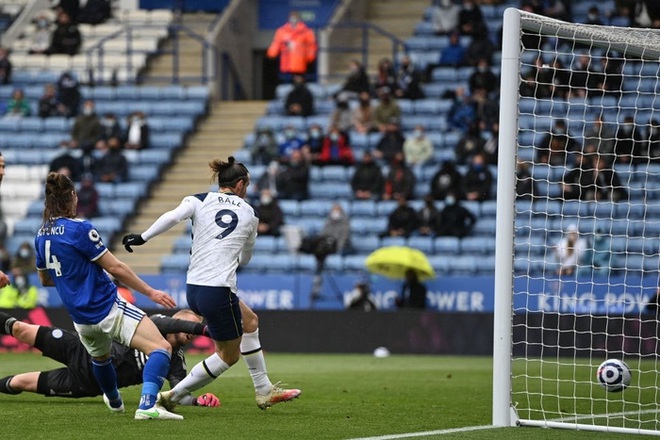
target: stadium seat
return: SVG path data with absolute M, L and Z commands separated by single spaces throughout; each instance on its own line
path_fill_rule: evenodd
M 458 255 L 460 252 L 460 239 L 456 237 L 437 237 L 433 239 L 433 246 L 435 254 L 439 254 L 451 256 Z
M 409 247 L 417 249 L 421 251 L 427 255 L 427 256 L 433 254 L 434 250 L 433 241 L 433 237 L 423 236 L 412 236 L 407 239 L 406 244 Z
M 351 244 L 355 251 L 368 254 L 381 247 L 380 238 L 375 234 L 357 234 L 354 232 L 351 237 Z

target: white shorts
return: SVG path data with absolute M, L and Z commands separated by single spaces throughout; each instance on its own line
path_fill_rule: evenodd
M 145 314 L 142 310 L 131 304 L 118 295 L 114 304 L 109 313 L 103 320 L 96 324 L 88 325 L 74 323 L 74 327 L 79 335 L 80 339 L 86 350 L 93 357 L 101 357 L 110 353 L 112 341 L 114 340 L 126 346 L 130 346 L 131 341 L 136 331 L 138 325 Z

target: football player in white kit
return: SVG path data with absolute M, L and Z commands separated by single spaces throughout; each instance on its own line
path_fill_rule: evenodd
M 238 266 L 247 264 L 251 258 L 257 235 L 258 219 L 252 207 L 244 200 L 250 180 L 249 172 L 243 164 L 235 161 L 234 157 L 229 157 L 226 162 L 216 159 L 209 164 L 213 172 L 213 180 L 217 180 L 219 191 L 198 194 L 185 197 L 178 207 L 161 215 L 143 234 L 128 234 L 121 240 L 128 252 L 132 252 L 131 246 L 142 245 L 154 237 L 170 229 L 182 220 L 191 219 L 193 239 L 187 277 L 187 300 L 190 308 L 205 318 L 210 336 L 215 342 L 216 352 L 193 367 L 189 374 L 171 390 L 160 394 L 163 406 L 171 408 L 184 396 L 210 383 L 237 361 L 242 353 L 250 372 L 255 388 L 257 404 L 261 409 L 266 409 L 277 403 L 294 399 L 302 393 L 298 389 L 281 389 L 278 383 L 272 384 L 267 374 L 265 362 L 258 335 L 258 319 L 256 314 L 237 297 L 236 272 Z

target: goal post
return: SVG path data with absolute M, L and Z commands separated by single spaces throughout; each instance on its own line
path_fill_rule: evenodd
M 511 8 L 505 11 L 502 37 L 494 305 L 492 425 L 498 426 L 535 426 L 660 436 L 660 350 L 658 317 L 644 308 L 658 291 L 660 267 L 660 30 L 638 29 L 568 23 Z M 596 368 L 608 358 L 619 358 L 630 366 L 633 381 L 622 393 L 607 392 L 597 381 Z M 558 262 L 561 254 L 577 263 Z

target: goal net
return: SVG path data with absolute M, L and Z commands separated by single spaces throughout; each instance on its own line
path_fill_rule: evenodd
M 493 395 L 493 423 L 498 426 L 521 425 L 660 435 L 660 393 L 658 327 L 655 309 L 646 305 L 656 303 L 660 257 L 660 100 L 660 31 L 567 23 L 509 8 L 504 17 L 498 176 Z M 624 361 L 633 373 L 630 385 L 623 392 L 607 392 L 595 376 L 600 363 L 613 358 Z

